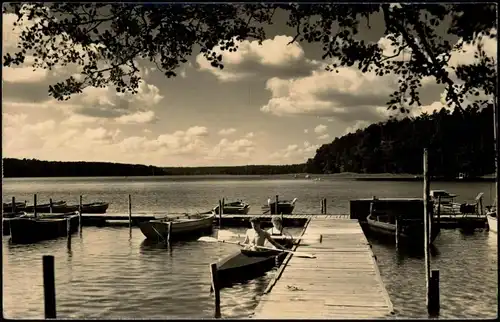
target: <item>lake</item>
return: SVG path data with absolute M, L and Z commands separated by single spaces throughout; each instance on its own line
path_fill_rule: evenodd
M 236 245 L 193 242 L 175 243 L 169 247 L 145 243 L 144 237 L 138 228 L 133 228 L 130 236 L 128 228 L 112 227 L 84 227 L 82 235 L 74 235 L 69 250 L 65 239 L 47 241 L 31 245 L 10 245 L 6 235 L 2 240 L 3 264 L 3 304 L 5 318 L 43 318 L 42 255 L 55 255 L 57 308 L 58 318 L 149 318 L 153 319 L 178 318 L 209 318 L 213 316 L 214 298 L 209 294 L 210 284 L 209 264 L 237 250 Z M 348 214 L 350 199 L 372 197 L 420 197 L 422 193 L 422 182 L 362 182 L 330 176 L 321 176 L 321 181 L 268 176 L 193 176 L 188 177 L 66 178 L 9 178 L 3 180 L 3 202 L 9 202 L 14 195 L 18 201 L 33 202 L 33 194 L 37 193 L 38 203 L 48 202 L 49 198 L 75 203 L 83 194 L 83 202 L 104 201 L 111 203 L 107 213 L 126 213 L 128 209 L 128 194 L 132 195 L 132 212 L 165 211 L 175 213 L 205 211 L 217 205 L 219 199 L 243 199 L 251 204 L 250 213 L 257 214 L 269 198 L 279 195 L 281 199 L 298 199 L 294 213 L 320 213 L 320 199 L 327 198 L 329 214 Z M 436 253 L 431 259 L 432 267 L 440 270 L 441 300 L 441 318 L 495 318 L 497 314 L 498 275 L 497 236 L 484 230 L 466 236 L 458 230 L 443 230 L 435 241 Z M 395 250 L 394 246 L 382 244 L 370 239 L 385 284 L 395 308 L 397 318 L 426 318 L 424 261 L 422 254 L 406 254 Z M 222 317 L 244 318 L 251 314 L 274 272 L 270 272 L 265 276 L 242 285 L 221 290 Z M 479 191 L 484 193 L 485 204 L 491 203 L 494 183 L 455 183 L 435 182 L 430 189 L 445 189 L 459 195 L 458 200 L 472 202 Z M 231 229 L 242 233 L 245 229 Z

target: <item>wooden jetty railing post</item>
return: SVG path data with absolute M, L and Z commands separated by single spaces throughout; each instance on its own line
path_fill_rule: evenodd
M 16 210 L 15 197 L 12 197 L 12 212 L 15 213 L 16 213 Z
M 131 194 L 129 194 L 128 197 L 128 207 L 129 223 L 129 228 L 131 231 L 132 227 L 132 207 Z
M 169 244 L 171 240 L 171 236 L 172 226 L 171 222 L 168 222 L 167 225 L 168 236 L 167 237 L 167 241 Z
M 49 200 L 49 213 L 53 213 L 53 201 L 51 197 Z
M 218 278 L 217 265 L 216 263 L 212 263 L 211 265 L 210 263 L 211 278 L 212 288 L 214 293 L 215 301 L 215 312 L 214 316 L 215 318 L 219 318 L 221 317 L 220 298 L 220 290 L 218 282 Z
M 37 194 L 34 194 L 34 216 L 36 219 L 37 215 Z
M 55 285 L 54 256 L 50 255 L 43 255 L 43 270 L 44 292 L 44 299 L 45 315 L 45 319 L 56 319 L 56 302 Z
M 278 209 L 278 205 L 279 197 L 277 194 L 275 197 L 275 214 L 279 214 Z

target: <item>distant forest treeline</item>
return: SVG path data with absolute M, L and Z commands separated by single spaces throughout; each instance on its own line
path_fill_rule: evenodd
M 431 175 L 447 178 L 455 178 L 460 172 L 472 177 L 494 173 L 493 124 L 492 106 L 481 109 L 468 108 L 463 113 L 459 110 L 451 111 L 444 109 L 431 115 L 425 114 L 415 118 L 407 117 L 401 120 L 392 120 L 370 125 L 365 129 L 337 138 L 331 143 L 323 145 L 316 151 L 316 155 L 304 164 L 282 165 L 217 166 L 211 167 L 161 167 L 101 162 L 69 162 L 43 161 L 32 159 L 4 159 L 4 177 L 97 176 L 206 175 L 258 175 L 304 173 L 336 173 L 343 172 L 366 173 L 400 173 L 421 174 L 423 169 L 422 152 L 426 145 L 429 149 L 429 169 Z
M 259 175 L 276 174 L 299 173 L 304 171 L 305 164 L 291 165 L 258 165 L 240 166 L 232 167 L 228 166 L 210 167 L 176 167 L 164 168 L 153 166 L 126 164 L 103 162 L 74 162 L 44 161 L 33 159 L 23 159 L 5 158 L 3 161 L 3 171 L 4 177 L 82 177 L 105 176 L 143 176 L 188 175 L 247 175 Z
M 337 138 L 330 144 L 325 144 L 318 149 L 315 156 L 307 161 L 306 171 L 310 173 L 332 173 L 345 172 L 368 173 L 402 173 L 421 174 L 423 170 L 423 148 L 427 146 L 429 150 L 429 170 L 431 175 L 449 178 L 456 178 L 461 172 L 471 177 L 494 173 L 493 109 L 491 105 L 483 109 L 473 108 L 466 109 L 463 113 L 457 109 L 452 112 L 446 109 L 431 114 L 424 114 L 415 118 L 407 117 L 401 120 L 396 120 L 370 125 L 365 129 Z

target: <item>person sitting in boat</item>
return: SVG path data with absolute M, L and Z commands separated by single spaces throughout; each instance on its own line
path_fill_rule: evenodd
M 251 226 L 252 224 L 252 229 L 248 229 L 243 244 L 248 244 L 247 249 L 253 249 L 259 250 L 254 246 L 264 246 L 266 240 L 274 246 L 275 248 L 284 250 L 285 248 L 275 241 L 268 232 L 264 231 L 261 227 L 259 218 L 255 217 L 250 219 Z
M 274 226 L 266 231 L 272 235 L 270 236 L 285 236 L 290 238 L 291 239 L 293 238 L 291 234 L 285 229 L 284 230 L 283 225 L 281 217 L 276 215 L 272 217 L 271 221 L 273 225 Z

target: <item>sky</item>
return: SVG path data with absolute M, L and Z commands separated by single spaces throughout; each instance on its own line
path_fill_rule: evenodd
M 320 45 L 305 43 L 288 44 L 295 34 L 283 23 L 285 16 L 278 14 L 278 22 L 267 30 L 268 38 L 260 47 L 256 41 L 245 41 L 239 44 L 239 50 L 234 53 L 224 52 L 224 70 L 212 68 L 202 55 L 195 52 L 179 70 L 176 78 L 168 78 L 145 61 L 140 64 L 142 82 L 137 95 L 119 94 L 112 88 L 90 88 L 62 103 L 48 96 L 48 86 L 64 79 L 78 70 L 73 66 L 61 67 L 50 70 L 34 70 L 30 66 L 3 67 L 2 132 L 3 157 L 66 161 L 101 161 L 166 166 L 224 166 L 258 164 L 287 164 L 302 163 L 315 155 L 316 149 L 338 137 L 376 122 L 387 120 L 392 112 L 387 110 L 386 104 L 390 93 L 396 90 L 397 78 L 393 76 L 378 77 L 370 73 L 361 73 L 354 67 L 340 68 L 339 73 L 325 72 Z M 411 112 L 415 115 L 443 108 L 443 87 L 426 78 L 421 91 L 421 101 L 424 106 Z M 377 42 L 384 48 L 384 53 L 391 54 L 393 49 L 384 35 L 380 17 L 370 17 L 371 30 L 361 29 L 360 33 L 365 40 Z M 20 27 L 12 27 L 17 16 L 3 13 L 3 52 L 16 50 Z M 463 53 L 457 52 L 452 55 L 450 66 L 474 61 L 474 48 L 469 45 Z M 489 40 L 484 44 L 487 54 L 496 58 L 496 40 Z M 407 52 L 394 59 L 405 59 Z

